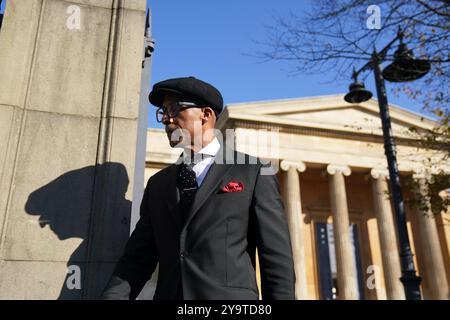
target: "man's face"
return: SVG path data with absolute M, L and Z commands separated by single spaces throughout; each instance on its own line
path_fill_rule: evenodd
M 162 122 L 165 126 L 165 130 L 169 140 L 170 146 L 173 147 L 177 146 L 180 147 L 190 145 L 192 145 L 194 141 L 194 134 L 201 138 L 202 122 L 202 109 L 197 107 L 185 108 L 182 105 L 177 117 L 171 118 L 167 115 L 165 115 Z M 163 104 L 163 108 L 169 111 L 174 108 L 180 108 L 180 106 L 176 107 L 175 103 L 181 101 L 187 101 L 176 95 L 167 94 L 164 99 Z

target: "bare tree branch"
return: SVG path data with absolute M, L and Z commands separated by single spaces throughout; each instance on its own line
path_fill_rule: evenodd
M 448 154 L 442 161 L 450 160 L 450 114 L 449 110 L 450 100 L 449 90 L 450 82 L 450 48 L 449 44 L 450 28 L 450 0 L 314 0 L 309 11 L 300 16 L 295 14 L 285 17 L 275 17 L 273 26 L 266 26 L 268 36 L 266 41 L 261 44 L 264 49 L 258 52 L 255 56 L 265 61 L 276 60 L 284 61 L 291 64 L 293 74 L 306 73 L 326 73 L 328 78 L 341 79 L 350 77 L 352 66 L 359 67 L 370 59 L 373 47 L 382 48 L 396 36 L 399 26 L 404 30 L 404 41 L 416 56 L 428 60 L 433 64 L 429 74 L 412 85 L 408 83 L 394 87 L 394 94 L 403 94 L 422 103 L 423 110 L 433 113 L 439 118 L 437 127 L 419 137 L 423 143 L 420 147 L 438 150 Z M 450 198 L 443 200 L 435 194 L 441 187 L 449 187 L 450 173 L 441 173 L 433 176 L 434 181 L 440 181 L 439 185 L 435 183 L 429 187 L 434 193 L 428 198 L 433 199 L 441 206 L 450 204 Z M 379 29 L 369 29 L 366 24 L 368 18 L 367 9 L 371 5 L 377 5 L 381 10 L 381 24 Z M 385 60 L 394 60 L 395 47 L 385 55 Z M 425 165 L 432 169 L 438 164 L 430 163 Z M 361 78 L 368 76 L 362 73 Z

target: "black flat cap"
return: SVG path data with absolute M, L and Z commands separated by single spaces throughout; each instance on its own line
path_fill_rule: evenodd
M 179 94 L 185 98 L 194 100 L 194 102 L 201 103 L 203 107 L 207 106 L 212 108 L 216 114 L 216 118 L 220 114 L 223 108 L 223 98 L 219 90 L 210 84 L 193 77 L 185 77 L 181 78 L 175 78 L 162 81 L 155 84 L 149 95 L 149 99 L 150 103 L 158 107 L 161 107 L 164 100 L 165 95 L 169 93 Z

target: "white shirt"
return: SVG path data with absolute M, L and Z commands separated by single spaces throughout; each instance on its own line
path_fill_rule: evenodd
M 201 149 L 198 153 L 206 155 L 201 161 L 194 165 L 193 170 L 195 172 L 198 186 L 199 188 L 202 183 L 210 167 L 213 163 L 216 155 L 220 148 L 220 144 L 216 136 L 210 143 Z M 189 154 L 190 150 L 186 149 L 183 154 Z

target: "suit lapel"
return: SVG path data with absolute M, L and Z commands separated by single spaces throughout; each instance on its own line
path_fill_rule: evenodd
M 227 163 L 227 155 L 232 155 L 234 161 L 234 152 L 228 148 L 222 144 L 217 154 L 214 162 L 209 169 L 200 187 L 197 192 L 189 214 L 188 219 L 183 229 L 188 225 L 198 211 L 209 196 L 216 190 L 220 183 L 223 176 L 233 167 L 233 163 Z
M 182 223 L 181 216 L 178 205 L 180 198 L 179 192 L 176 183 L 179 164 L 173 164 L 170 168 L 167 174 L 167 180 L 168 182 L 166 186 L 167 190 L 166 195 L 166 204 L 168 208 L 169 214 L 175 222 L 178 230 L 181 231 L 182 227 Z

